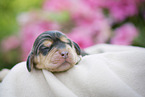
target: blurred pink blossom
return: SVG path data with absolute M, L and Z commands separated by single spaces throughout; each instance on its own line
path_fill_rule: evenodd
M 90 34 L 92 33 L 88 33 L 87 29 L 84 30 L 84 28 L 80 27 L 76 28 L 74 28 L 71 33 L 68 34 L 68 37 L 78 44 L 81 48 L 84 48 L 94 45 L 94 43 Z
M 138 32 L 138 31 L 134 25 L 130 23 L 126 23 L 128 24 L 125 24 L 118 28 L 114 31 L 115 35 L 112 39 L 111 42 L 113 44 L 125 45 L 129 45 L 132 44 L 132 40 L 133 41 L 136 36 L 137 38 Z
M 9 51 L 18 47 L 20 43 L 19 39 L 15 36 L 11 36 L 6 38 L 1 42 L 1 46 L 3 50 L 4 51 Z
M 102 7 L 106 6 L 106 4 L 111 0 L 81 0 L 83 1 L 87 4 L 92 8 L 94 9 L 97 8 L 104 8 Z
M 45 2 L 43 4 L 43 9 L 46 10 L 53 11 L 57 11 L 68 10 L 71 5 L 71 1 L 70 3 L 71 0 L 45 0 Z
M 112 18 L 118 22 L 118 21 L 122 21 L 128 17 L 135 15 L 138 13 L 137 5 L 141 2 L 143 1 L 137 0 L 83 0 L 88 4 L 86 5 L 90 5 L 93 9 L 98 8 L 107 8 L 109 10 L 109 14 Z
M 97 20 L 95 21 L 94 19 L 94 22 L 83 25 L 83 24 L 79 26 L 74 28 L 68 35 L 71 39 L 78 43 L 81 48 L 85 48 L 93 45 L 99 43 L 104 43 L 109 39 L 110 33 L 110 28 L 109 24 L 105 21 L 105 19 L 103 20 Z
M 69 10 L 71 15 L 72 19 L 76 19 L 76 22 L 78 19 L 78 22 L 80 18 L 80 20 L 83 19 L 90 19 L 90 16 L 92 18 L 94 14 L 94 9 L 93 9 L 89 6 L 87 6 L 89 5 L 80 0 L 76 1 L 78 2 L 72 2 L 72 5 Z
M 128 17 L 135 15 L 138 13 L 137 6 L 138 0 L 109 0 L 104 6 L 109 9 L 110 13 L 111 16 L 117 21 L 122 21 Z
M 118 21 L 122 21 L 128 17 L 135 15 L 138 13 L 137 6 L 137 5 L 144 0 L 137 0 L 46 0 L 43 5 L 43 9 L 45 10 L 52 11 L 60 11 L 65 10 L 69 11 L 72 16 L 72 17 L 83 16 L 83 18 L 88 18 L 89 16 L 93 16 L 92 13 L 98 13 L 94 10 L 102 9 L 105 8 L 109 10 L 109 14 L 114 20 Z
M 104 16 L 101 10 L 95 10 L 95 12 L 89 8 L 85 11 L 85 8 L 83 12 L 83 9 L 79 11 L 76 11 L 75 15 L 74 14 L 73 12 L 73 16 L 74 16 L 76 17 L 73 17 L 74 22 L 75 20 L 76 26 L 72 31 L 73 32 L 70 32 L 69 36 L 79 44 L 81 48 L 85 48 L 93 45 L 99 43 L 103 43 L 107 41 L 110 35 L 110 27 L 109 23 L 105 17 Z

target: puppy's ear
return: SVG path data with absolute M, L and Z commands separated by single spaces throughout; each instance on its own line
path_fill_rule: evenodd
M 77 43 L 73 42 L 75 49 L 77 54 L 80 55 L 81 54 L 81 50 Z
M 28 57 L 27 60 L 27 64 L 26 62 L 27 68 L 27 70 L 30 72 L 32 70 L 34 63 L 33 64 L 34 56 L 32 52 L 31 52 Z

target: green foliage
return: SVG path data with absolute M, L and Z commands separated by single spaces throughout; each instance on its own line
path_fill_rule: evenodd
M 0 55 L 0 70 L 4 68 L 6 68 L 11 69 L 16 63 L 20 62 L 20 54 L 22 52 L 18 51 L 19 50 L 13 50 L 9 52 L 2 52 L 4 53 L 0 52 L 0 54 L 4 54 L 2 55 Z M 19 54 L 18 52 L 19 52 L 20 52 Z
M 145 14 L 145 5 L 144 7 L 145 3 L 145 2 L 143 3 L 139 6 L 139 12 L 138 16 L 135 16 L 129 19 L 129 21 L 130 21 L 138 28 L 139 32 L 140 32 L 138 37 L 134 40 L 134 44 L 132 45 L 143 47 L 145 47 L 145 17 L 142 15 Z
M 18 30 L 18 25 L 16 19 L 17 15 L 21 12 L 30 10 L 36 8 L 40 8 L 41 4 L 42 4 L 42 0 L 0 0 L 0 40 L 1 40 L 6 36 L 16 33 Z
M 7 36 L 9 36 L 13 34 L 17 34 L 17 33 L 19 29 L 19 27 L 17 23 L 16 17 L 22 12 L 23 12 L 34 9 L 40 8 L 42 4 L 43 0 L 0 0 L 0 43 L 1 41 L 1 40 Z M 19 55 L 18 50 L 14 50 L 10 52 L 2 52 L 0 49 L 0 71 L 3 68 L 9 68 L 9 69 L 14 65 L 20 61 L 20 53 Z M 1 50 L 1 46 L 0 48 Z

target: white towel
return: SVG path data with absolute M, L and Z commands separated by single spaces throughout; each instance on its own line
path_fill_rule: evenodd
M 37 70 L 33 69 L 32 72 L 28 72 L 26 68 L 26 62 L 23 62 L 16 65 L 9 73 L 4 79 L 0 85 L 0 97 L 145 97 L 145 49 L 143 48 L 127 46 L 104 45 L 98 45 L 87 49 L 85 50 L 92 55 L 90 55 L 83 57 L 79 64 L 75 66 L 66 72 L 60 73 L 52 73 L 46 70 Z

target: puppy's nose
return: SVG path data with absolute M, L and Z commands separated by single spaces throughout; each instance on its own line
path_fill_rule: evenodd
M 68 56 L 68 51 L 63 51 L 62 53 L 61 51 L 61 55 L 65 60 Z

